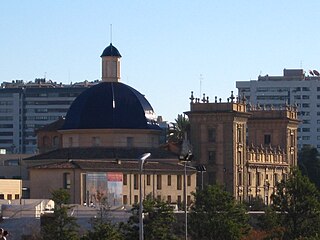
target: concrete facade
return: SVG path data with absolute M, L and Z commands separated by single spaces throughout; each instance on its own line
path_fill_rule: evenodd
M 298 148 L 300 149 L 305 145 L 315 147 L 320 151 L 320 76 L 315 74 L 311 71 L 307 73 L 302 69 L 284 69 L 283 76 L 271 76 L 267 75 L 263 76 L 258 76 L 258 80 L 242 81 L 237 81 L 236 86 L 240 97 L 244 96 L 253 106 L 258 104 L 262 107 L 268 108 L 272 107 L 277 108 L 284 108 L 287 104 L 292 105 L 296 105 L 298 109 L 298 118 L 300 122 L 298 129 L 298 134 L 297 138 L 298 142 Z
M 59 119 L 59 117 L 65 116 L 73 100 L 82 92 L 89 87 L 97 83 L 97 81 L 93 82 L 86 81 L 82 83 L 78 83 L 67 85 L 54 82 L 44 79 L 35 79 L 35 82 L 24 82 L 20 80 L 9 82 L 2 82 L 0 89 L 0 148 L 5 149 L 9 153 L 37 153 L 36 130 Z

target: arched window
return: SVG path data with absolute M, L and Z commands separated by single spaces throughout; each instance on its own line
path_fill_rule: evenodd
M 58 136 L 54 136 L 53 139 L 53 145 L 54 147 L 58 147 L 59 145 L 59 141 L 60 143 L 59 138 Z
M 43 139 L 42 143 L 44 144 L 42 145 L 48 147 L 49 145 L 49 137 L 48 136 L 44 136 Z

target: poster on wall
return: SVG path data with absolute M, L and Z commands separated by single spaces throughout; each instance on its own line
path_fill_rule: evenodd
M 123 173 L 113 172 L 104 173 L 97 172 L 93 173 L 86 173 L 86 197 L 88 204 L 93 207 L 99 205 L 99 198 L 103 197 L 107 199 L 108 207 L 116 207 L 122 205 L 122 197 Z

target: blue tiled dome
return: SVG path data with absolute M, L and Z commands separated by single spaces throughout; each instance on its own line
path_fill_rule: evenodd
M 153 129 L 160 130 L 160 127 L 155 123 L 153 108 L 144 96 L 136 90 L 125 84 L 118 82 L 102 82 L 82 92 L 75 100 L 70 107 L 66 116 L 65 122 L 62 128 L 63 130 L 72 129 Z
M 102 53 L 101 57 L 110 56 L 122 57 L 121 56 L 121 55 L 117 48 L 112 45 L 112 43 L 110 43 L 110 45 L 104 49 L 103 53 Z

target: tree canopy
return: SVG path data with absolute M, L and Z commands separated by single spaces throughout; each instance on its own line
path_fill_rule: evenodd
M 167 137 L 169 142 L 173 142 L 182 143 L 186 135 L 187 137 L 190 131 L 190 124 L 189 120 L 185 115 L 179 114 L 174 123 L 171 123 L 171 125 L 169 125 L 168 133 L 168 137 Z
M 280 214 L 280 225 L 284 227 L 285 230 L 284 235 L 284 239 L 296 239 L 300 237 L 313 237 L 320 234 L 320 195 L 315 185 L 309 181 L 307 177 L 302 175 L 298 169 L 293 169 L 289 175 L 287 180 L 283 180 L 277 184 L 276 192 L 272 197 L 274 210 L 278 211 Z
M 317 148 L 312 147 L 308 146 L 305 146 L 299 151 L 298 156 L 298 164 L 301 171 L 303 175 L 308 176 L 311 182 L 312 182 L 316 185 L 319 190 L 320 188 L 320 155 L 317 149 Z
M 241 239 L 249 230 L 248 219 L 244 206 L 236 201 L 232 195 L 224 190 L 221 186 L 213 185 L 207 185 L 204 190 L 199 190 L 194 194 L 195 200 L 194 204 L 191 209 L 190 218 L 189 216 L 190 222 L 189 227 L 191 236 L 195 239 L 210 240 Z
M 60 189 L 52 191 L 52 199 L 55 203 L 54 211 L 53 215 L 47 216 L 47 222 L 44 226 L 42 230 L 42 235 L 43 239 L 53 240 L 57 239 L 74 240 L 79 239 L 78 234 L 78 226 L 74 217 L 68 215 L 68 211 L 72 208 L 64 204 L 69 204 L 70 194 L 64 189 Z
M 173 208 L 167 203 L 159 199 L 154 199 L 151 195 L 147 195 L 147 197 L 143 200 L 144 226 L 144 233 L 145 239 L 152 240 L 173 240 L 177 239 L 174 232 L 174 224 L 176 219 L 173 213 Z M 138 239 L 139 235 L 138 234 L 139 229 L 138 229 L 137 225 L 139 221 L 138 215 L 139 209 L 139 205 L 135 205 L 132 210 L 133 214 L 128 221 L 128 224 L 122 226 L 122 230 L 125 236 L 125 238 L 129 240 Z

